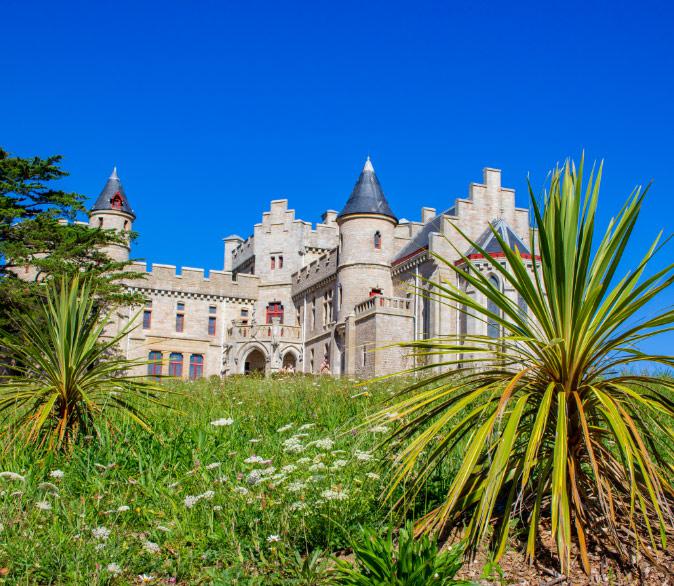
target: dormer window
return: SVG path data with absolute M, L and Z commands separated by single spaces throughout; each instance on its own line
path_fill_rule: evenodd
M 381 233 L 378 231 L 376 231 L 373 240 L 374 248 L 378 250 L 381 249 Z
M 113 209 L 117 209 L 121 210 L 122 209 L 123 201 L 121 196 L 119 192 L 116 192 L 110 201 L 112 210 Z

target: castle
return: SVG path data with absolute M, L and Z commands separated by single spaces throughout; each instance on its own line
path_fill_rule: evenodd
M 491 269 L 476 251 L 468 248 L 457 227 L 496 258 L 504 256 L 489 224 L 524 258 L 531 260 L 527 244 L 530 230 L 528 209 L 515 207 L 515 191 L 501 186 L 501 170 L 484 168 L 482 183 L 471 183 L 467 197 L 456 199 L 455 204 L 440 213 L 423 206 L 420 221 L 399 220 L 389 206 L 369 157 L 342 211 L 327 210 L 317 225 L 296 218 L 286 199 L 273 200 L 247 240 L 237 235 L 225 237 L 223 270 L 210 270 L 207 277 L 202 269 L 157 264 L 131 263 L 131 270 L 143 273 L 145 278 L 127 282 L 127 286 L 145 297 L 145 306 L 121 308 L 106 329 L 109 336 L 135 318 L 136 326 L 123 340 L 121 350 L 131 359 L 151 360 L 149 365 L 138 366 L 138 374 L 166 375 L 189 378 L 258 372 L 271 373 L 282 371 L 344 375 L 365 378 L 387 374 L 413 366 L 401 348 L 386 347 L 389 343 L 468 333 L 482 333 L 499 336 L 498 326 L 430 300 L 422 293 L 429 281 L 447 280 L 461 286 L 455 273 L 435 258 L 434 253 L 456 264 L 463 262 L 455 247 L 470 258 L 479 271 Z M 90 212 L 90 227 L 131 231 L 135 215 L 115 169 Z M 129 246 L 114 245 L 107 251 L 114 259 L 129 260 Z M 504 287 L 497 275 L 490 275 L 497 286 Z M 522 304 L 506 289 L 513 302 Z

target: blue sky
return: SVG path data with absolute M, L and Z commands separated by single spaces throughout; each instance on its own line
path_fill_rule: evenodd
M 399 216 L 418 220 L 420 205 L 443 208 L 467 192 L 468 182 L 480 180 L 483 166 L 502 167 L 504 185 L 518 189 L 518 203 L 526 205 L 526 176 L 540 187 L 550 166 L 585 149 L 588 157 L 606 159 L 601 215 L 606 222 L 636 184 L 655 180 L 630 257 L 634 259 L 661 229 L 671 233 L 674 192 L 674 44 L 671 33 L 674 10 L 668 2 L 545 3 L 505 2 L 226 2 L 221 1 L 168 2 L 53 2 L 4 0 L 0 88 L 0 145 L 18 155 L 61 153 L 70 176 L 63 185 L 95 198 L 115 164 L 138 217 L 135 255 L 149 261 L 208 268 L 222 268 L 222 237 L 235 232 L 247 237 L 271 198 L 287 197 L 301 219 L 316 221 L 325 209 L 342 207 L 369 152 L 392 207 Z M 674 335 L 657 345 L 667 352 Z M 674 249 L 670 245 L 660 264 L 670 259 Z M 674 303 L 672 293 L 662 303 Z

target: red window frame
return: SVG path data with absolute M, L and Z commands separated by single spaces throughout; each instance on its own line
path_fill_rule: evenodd
M 272 324 L 274 318 L 279 317 L 279 323 L 283 324 L 284 310 L 283 306 L 281 302 L 272 302 L 267 305 L 266 312 L 266 324 Z
M 150 351 L 148 355 L 148 375 L 157 378 L 161 376 L 162 372 L 162 353 L 159 351 Z
M 377 288 L 372 288 L 369 294 L 369 297 L 382 296 L 382 290 Z
M 174 352 L 170 354 L 169 361 L 169 376 L 176 377 L 182 377 L 183 367 L 183 354 L 181 353 Z
M 216 325 L 217 321 L 215 316 L 209 316 L 208 321 L 208 335 L 215 335 L 216 333 Z
M 373 242 L 374 240 L 374 248 L 379 250 L 380 248 L 381 250 L 382 240 L 381 233 L 377 230 L 374 235 Z
M 116 192 L 113 196 L 110 201 L 112 210 L 113 209 L 122 209 L 123 203 L 123 201 L 120 193 Z
M 275 270 L 276 266 L 276 260 L 275 256 L 271 256 L 271 260 L 270 265 L 271 270 Z
M 203 377 L 203 370 L 204 358 L 202 354 L 192 354 L 190 357 L 189 372 L 189 376 L 190 380 L 195 380 Z

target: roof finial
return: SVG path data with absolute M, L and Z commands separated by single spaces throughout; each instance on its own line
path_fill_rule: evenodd
M 366 162 L 363 168 L 363 172 L 369 171 L 370 172 L 374 173 L 374 169 L 370 159 L 370 157 L 368 154 L 366 161 Z
M 110 179 L 114 179 L 118 180 L 117 169 L 116 165 L 115 167 L 114 165 L 112 172 L 110 176 Z

